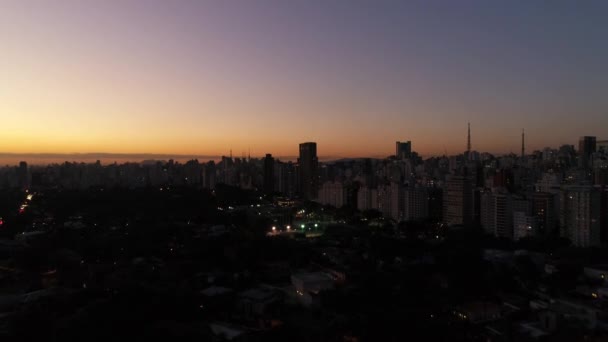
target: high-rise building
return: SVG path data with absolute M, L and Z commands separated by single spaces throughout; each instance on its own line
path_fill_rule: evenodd
M 404 220 L 404 188 L 402 184 L 396 182 L 392 182 L 390 186 L 390 217 L 394 220 L 398 222 Z
M 29 177 L 28 166 L 26 162 L 25 161 L 21 161 L 17 170 L 17 174 L 19 187 L 25 189 L 29 187 Z
M 396 152 L 395 154 L 396 158 L 401 159 L 406 159 L 411 157 L 411 141 L 402 142 L 398 141 L 396 143 Z
M 600 243 L 600 223 L 601 195 L 599 189 L 595 187 L 586 185 L 571 185 L 564 187 L 560 193 L 560 217 L 561 235 L 570 239 L 573 244 L 578 247 L 583 247 L 598 246 Z
M 588 168 L 590 167 L 590 160 L 591 156 L 596 150 L 596 137 L 592 136 L 584 136 L 579 138 L 579 147 L 578 151 L 579 157 L 579 167 Z
M 425 219 L 429 217 L 429 194 L 426 188 L 422 187 L 407 187 L 404 191 L 404 199 L 403 220 L 408 221 Z
M 608 140 L 600 140 L 596 142 L 596 148 L 598 152 L 608 153 Z
M 266 155 L 263 161 L 263 189 L 266 194 L 270 194 L 274 192 L 275 188 L 275 160 L 270 153 Z
M 384 217 L 392 217 L 392 200 L 391 185 L 386 184 L 378 186 L 377 191 L 377 203 L 376 208 L 382 213 Z
M 546 192 L 536 192 L 531 195 L 532 209 L 532 214 L 535 218 L 536 226 L 539 235 L 553 235 L 556 231 L 558 220 L 557 210 L 558 208 L 557 194 Z
M 318 202 L 324 205 L 330 205 L 337 208 L 340 208 L 346 205 L 347 199 L 347 190 L 342 182 L 325 182 L 321 187 L 319 191 Z
M 298 160 L 299 176 L 299 189 L 300 193 L 304 199 L 312 200 L 318 198 L 318 188 L 319 178 L 318 167 L 317 146 L 315 142 L 307 142 L 299 145 L 299 156 Z
M 600 212 L 600 241 L 603 246 L 608 242 L 608 187 L 602 185 L 601 189 L 600 202 L 601 207 Z
M 558 194 L 560 190 L 561 183 L 562 183 L 562 176 L 554 173 L 546 173 L 546 172 L 542 174 L 541 179 L 536 183 L 535 188 L 536 191 L 541 192 L 554 194 Z
M 443 193 L 443 221 L 449 225 L 461 225 L 473 223 L 474 218 L 474 192 L 473 183 L 470 177 L 465 175 L 455 175 L 446 181 Z
M 377 192 L 376 190 L 366 186 L 362 186 L 358 189 L 357 198 L 357 210 L 363 211 L 373 209 L 377 209 Z
M 437 188 L 427 188 L 428 194 L 428 217 L 434 221 L 438 222 L 442 221 L 443 215 L 443 189 L 437 187 Z
M 216 184 L 216 165 L 214 161 L 210 161 L 204 165 L 202 173 L 203 173 L 203 187 L 206 188 L 210 189 L 214 189 Z
M 275 174 L 276 178 L 275 187 L 275 191 L 282 193 L 284 195 L 291 197 L 295 195 L 297 191 L 297 181 L 296 168 L 292 161 L 285 163 L 279 161 L 275 163 Z
M 491 191 L 482 192 L 480 199 L 480 218 L 481 224 L 485 231 L 488 233 L 498 237 L 505 237 L 511 239 L 513 238 L 513 201 L 511 195 L 505 192 Z

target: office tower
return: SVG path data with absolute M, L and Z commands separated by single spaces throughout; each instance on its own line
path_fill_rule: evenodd
M 480 196 L 480 219 L 482 227 L 488 233 L 498 237 L 513 238 L 513 211 L 512 207 L 513 203 L 510 194 L 505 192 L 491 191 L 485 191 Z
M 532 207 L 532 214 L 535 218 L 536 226 L 539 235 L 544 235 L 546 236 L 555 234 L 558 222 L 558 206 L 557 195 L 556 193 L 542 192 L 536 192 L 531 195 Z
M 570 239 L 573 244 L 578 247 L 583 247 L 598 246 L 600 243 L 600 209 L 601 201 L 599 189 L 592 186 L 578 185 L 573 185 L 569 186 L 565 186 L 560 193 L 560 217 L 561 235 Z
M 275 188 L 275 160 L 271 154 L 267 154 L 263 160 L 263 189 L 266 194 L 270 194 L 274 192 Z
M 299 145 L 299 157 L 298 161 L 299 175 L 299 189 L 300 193 L 304 199 L 311 200 L 316 199 L 318 195 L 318 167 L 317 146 L 315 142 L 307 142 Z
M 403 197 L 404 199 L 403 219 L 406 221 L 419 220 L 425 219 L 429 217 L 429 194 L 426 188 L 422 187 L 408 187 L 405 188 Z
M 395 154 L 396 158 L 401 159 L 406 159 L 411 157 L 411 141 L 402 142 L 398 141 L 396 143 L 396 152 Z
M 579 138 L 579 147 L 578 151 L 579 157 L 579 167 L 586 168 L 590 168 L 590 162 L 591 156 L 596 150 L 596 137 L 592 136 L 584 136 Z
M 295 165 L 291 162 L 284 163 L 279 161 L 275 162 L 275 172 L 276 178 L 275 187 L 275 191 L 279 192 L 286 196 L 291 197 L 295 195 L 297 191 L 297 180 L 296 169 Z
M 29 177 L 28 166 L 26 162 L 25 161 L 21 161 L 17 170 L 17 175 L 19 188 L 26 189 L 29 187 Z
M 443 221 L 449 225 L 464 225 L 473 223 L 474 213 L 474 192 L 472 180 L 467 175 L 455 175 L 446 181 L 443 193 L 444 198 L 443 201 L 444 208 L 443 213 Z

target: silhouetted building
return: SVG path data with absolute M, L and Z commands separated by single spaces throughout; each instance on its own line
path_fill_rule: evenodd
M 270 153 L 266 155 L 263 161 L 263 188 L 265 193 L 270 194 L 274 192 L 275 188 L 275 160 Z
M 422 187 L 407 187 L 404 191 L 404 201 L 403 220 L 408 221 L 417 220 L 421 220 L 426 219 L 429 215 L 429 194 L 426 188 Z
M 29 177 L 28 166 L 26 162 L 25 161 L 21 161 L 18 168 L 17 173 L 19 187 L 25 189 L 29 187 Z
M 216 184 L 216 165 L 214 161 L 210 161 L 204 165 L 203 170 L 203 187 L 206 188 L 210 189 L 214 189 Z
M 430 219 L 437 222 L 442 221 L 443 213 L 443 190 L 440 188 L 428 188 L 428 215 Z
M 608 188 L 604 186 L 601 189 L 600 203 L 601 207 L 600 212 L 600 240 L 603 245 L 608 244 Z
M 480 213 L 481 225 L 486 232 L 497 237 L 503 237 L 513 239 L 513 219 L 512 198 L 510 194 L 505 191 L 497 192 L 499 191 L 488 191 L 481 194 Z
M 579 138 L 579 147 L 578 151 L 579 155 L 579 167 L 588 168 L 590 167 L 590 160 L 592 153 L 596 152 L 596 137 L 592 136 L 585 136 Z
M 291 162 L 284 163 L 279 161 L 275 163 L 275 176 L 276 174 L 275 190 L 285 195 L 290 197 L 295 195 L 297 191 L 297 180 L 296 169 L 295 165 Z
M 608 153 L 608 140 L 600 140 L 596 142 L 596 148 L 598 152 Z
M 541 235 L 552 235 L 556 233 L 558 219 L 557 208 L 557 195 L 553 193 L 543 192 L 536 192 L 531 195 L 533 215 L 535 218 L 537 231 Z
M 444 208 L 443 213 L 443 221 L 449 225 L 458 225 L 469 224 L 474 221 L 474 194 L 472 180 L 467 176 L 455 175 L 446 181 L 443 194 L 444 198 L 443 203 Z
M 599 189 L 592 186 L 583 186 L 573 185 L 564 187 L 560 193 L 560 215 L 561 235 L 570 239 L 573 244 L 578 247 L 585 247 L 596 246 L 600 244 L 600 211 L 601 201 Z
M 318 168 L 317 145 L 313 142 L 307 142 L 299 145 L 299 156 L 298 160 L 299 174 L 299 189 L 300 193 L 304 199 L 312 200 L 318 198 Z
M 347 204 L 347 190 L 342 182 L 325 182 L 321 187 L 319 191 L 318 202 L 324 205 L 329 205 L 334 207 L 339 208 Z
M 396 158 L 400 159 L 404 159 L 412 157 L 411 156 L 411 141 L 402 142 L 398 141 L 396 143 L 396 152 L 395 154 Z
M 357 195 L 357 209 L 361 211 L 369 210 L 374 209 L 378 209 L 378 194 L 377 189 L 373 189 L 369 187 L 365 186 L 361 186 L 358 190 Z

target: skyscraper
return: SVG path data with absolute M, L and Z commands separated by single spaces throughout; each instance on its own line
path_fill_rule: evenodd
M 578 151 L 579 155 L 579 166 L 583 168 L 590 168 L 590 158 L 592 153 L 596 152 L 596 137 L 592 136 L 584 136 L 579 138 L 579 147 Z
M 28 166 L 26 162 L 25 161 L 21 161 L 17 170 L 18 179 L 19 185 L 21 188 L 25 189 L 29 187 L 29 177 Z
M 536 219 L 536 225 L 539 233 L 548 236 L 552 234 L 556 231 L 558 218 L 557 211 L 557 193 L 540 192 L 536 192 L 531 195 L 533 215 Z
M 513 238 L 513 200 L 508 192 L 496 190 L 498 191 L 484 192 L 481 196 L 481 206 L 480 210 L 481 214 L 481 224 L 485 231 L 488 233 L 498 237 L 505 237 L 511 239 Z
M 561 235 L 570 239 L 573 244 L 578 247 L 585 247 L 596 246 L 600 244 L 600 215 L 601 195 L 599 189 L 592 186 L 581 186 L 573 185 L 564 187 L 560 193 L 560 215 Z
M 274 184 L 274 168 L 275 160 L 270 153 L 266 155 L 263 161 L 263 168 L 264 166 L 263 173 L 264 171 L 263 180 L 263 187 L 265 194 L 269 194 L 273 193 L 275 189 Z
M 411 141 L 402 142 L 398 141 L 396 143 L 396 152 L 395 154 L 396 158 L 400 159 L 404 159 L 412 157 L 411 156 Z
M 299 145 L 299 156 L 298 160 L 299 172 L 299 189 L 300 193 L 304 199 L 312 200 L 318 198 L 318 185 L 319 181 L 318 170 L 317 146 L 315 142 L 306 142 Z
M 444 207 L 443 220 L 449 225 L 457 225 L 470 224 L 474 218 L 474 192 L 472 180 L 467 176 L 458 176 L 454 175 L 448 180 L 446 182 L 443 194 L 444 198 L 443 203 Z

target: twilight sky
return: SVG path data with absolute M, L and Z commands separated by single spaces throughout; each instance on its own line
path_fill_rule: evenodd
M 0 152 L 28 153 L 33 152 L 59 153 L 82 152 L 189 154 L 214 155 L 251 150 L 253 154 L 296 155 L 298 142 L 317 141 L 321 156 L 384 156 L 393 153 L 395 140 L 412 140 L 414 149 L 423 155 L 454 154 L 465 150 L 467 121 L 472 123 L 473 149 L 498 153 L 519 151 L 521 129 L 525 127 L 529 150 L 566 143 L 575 144 L 580 135 L 595 135 L 608 140 L 608 1 L 475 1 L 239 0 L 214 1 L 192 0 L 96 0 L 0 0 Z

